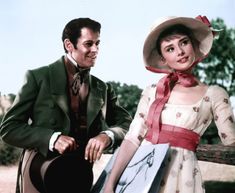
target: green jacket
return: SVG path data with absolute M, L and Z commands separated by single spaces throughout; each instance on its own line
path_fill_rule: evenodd
M 27 71 L 24 83 L 21 89 L 17 95 L 10 110 L 7 112 L 2 121 L 0 129 L 0 134 L 5 142 L 11 145 L 26 149 L 36 149 L 44 155 L 46 156 L 48 152 L 49 142 L 52 135 L 55 131 L 59 131 L 66 135 L 69 134 L 70 124 L 67 81 L 67 77 L 63 57 L 50 65 L 33 70 Z M 112 87 L 94 76 L 90 75 L 90 91 L 88 96 L 87 115 L 88 132 L 90 137 L 93 137 L 97 135 L 102 131 L 109 130 L 113 131 L 115 140 L 114 147 L 115 149 L 121 142 L 129 127 L 131 120 L 131 118 L 127 111 L 122 108 L 118 103 L 117 98 Z

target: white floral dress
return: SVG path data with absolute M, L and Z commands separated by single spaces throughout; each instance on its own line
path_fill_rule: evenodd
M 196 103 L 192 105 L 180 105 L 166 104 L 162 112 L 161 121 L 164 124 L 174 125 L 180 127 L 186 128 L 195 132 L 202 136 L 213 119 L 214 118 L 221 140 L 224 145 L 228 145 L 235 142 L 235 119 L 227 92 L 222 88 L 218 86 L 209 86 L 204 96 Z M 160 193 L 203 193 L 205 192 L 199 167 L 195 152 L 178 147 L 171 147 L 171 158 L 167 168 L 167 171 L 163 179 L 161 186 Z M 147 127 L 145 123 L 149 108 L 152 103 L 155 99 L 156 85 L 153 85 L 146 88 L 143 92 L 133 121 L 125 138 L 138 146 L 151 143 L 145 140 L 141 141 L 145 136 L 147 132 Z

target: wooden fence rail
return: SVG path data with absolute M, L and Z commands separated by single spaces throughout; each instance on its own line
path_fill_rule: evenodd
M 197 149 L 196 153 L 198 160 L 212 162 L 224 164 L 233 165 L 235 166 L 235 146 L 227 146 L 216 144 L 211 145 L 207 144 L 204 145 L 200 144 Z

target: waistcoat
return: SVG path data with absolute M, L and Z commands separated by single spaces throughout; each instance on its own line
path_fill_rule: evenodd
M 71 62 L 66 56 L 65 58 L 65 65 L 67 73 L 67 78 L 69 98 L 70 116 L 70 126 L 71 124 L 70 132 L 70 136 L 74 137 L 79 145 L 85 145 L 88 139 L 87 120 L 87 98 L 89 90 L 89 70 L 88 70 L 83 74 L 80 75 L 81 82 L 81 86 L 82 84 L 86 84 L 88 90 L 86 91 L 85 92 L 85 96 L 83 100 L 81 98 L 80 93 L 80 89 L 78 93 L 78 94 L 75 95 L 72 90 L 72 86 L 74 81 L 75 74 L 78 72 L 77 67 L 73 64 Z

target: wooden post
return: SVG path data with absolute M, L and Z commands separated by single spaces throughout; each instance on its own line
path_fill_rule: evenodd
M 214 145 L 208 144 L 200 144 L 197 149 L 196 154 L 198 160 L 212 162 L 218 163 L 231 165 L 235 165 L 235 146 L 225 146 L 221 144 L 212 144 Z

